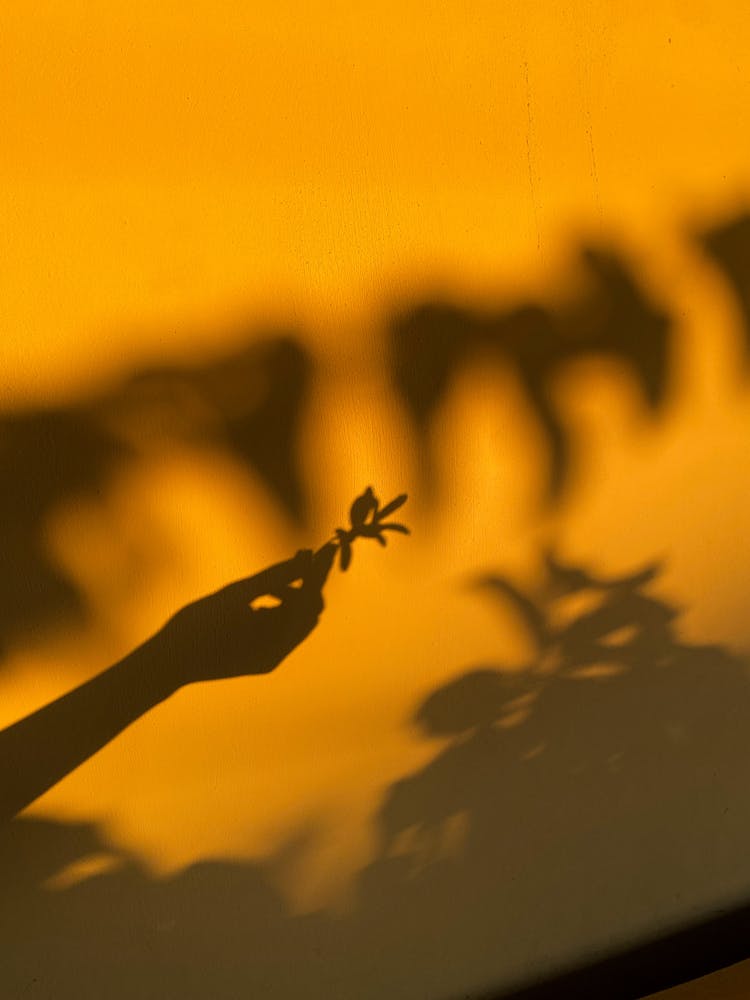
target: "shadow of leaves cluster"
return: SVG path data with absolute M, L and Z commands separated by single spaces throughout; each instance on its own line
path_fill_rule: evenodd
M 206 363 L 165 365 L 138 372 L 105 389 L 64 404 L 10 409 L 0 413 L 0 471 L 3 481 L 0 509 L 0 653 L 49 624 L 86 620 L 85 596 L 51 553 L 47 533 L 51 516 L 69 501 L 105 494 L 117 472 L 148 448 L 152 440 L 219 448 L 259 476 L 286 515 L 302 524 L 306 515 L 299 446 L 313 370 L 312 359 L 294 334 L 279 332 Z M 570 476 L 574 442 L 554 399 L 554 382 L 580 359 L 609 358 L 640 387 L 645 403 L 652 414 L 663 412 L 671 385 L 673 320 L 665 306 L 652 300 L 630 263 L 616 250 L 583 246 L 579 252 L 587 280 L 577 298 L 556 309 L 531 300 L 503 310 L 481 311 L 446 301 L 421 302 L 390 319 L 388 362 L 394 390 L 404 403 L 420 443 L 424 496 L 435 492 L 434 456 L 430 446 L 430 428 L 457 374 L 475 359 L 511 366 L 527 399 L 529 417 L 537 427 L 547 474 L 547 501 L 560 500 Z M 712 263 L 720 269 L 738 300 L 750 344 L 750 276 L 746 264 L 750 242 L 750 216 L 743 214 L 698 236 Z
M 376 815 L 376 855 L 357 880 L 354 908 L 346 915 L 293 915 L 274 886 L 275 862 L 204 862 L 166 879 L 156 879 L 133 857 L 112 849 L 95 827 L 19 818 L 0 832 L 5 887 L 0 906 L 0 931 L 6 956 L 0 982 L 5 995 L 77 1000 L 259 996 L 349 998 L 478 996 L 491 984 L 510 987 L 553 971 L 584 951 L 597 956 L 738 900 L 750 885 L 748 776 L 750 687 L 747 662 L 720 646 L 688 644 L 679 634 L 677 610 L 654 592 L 658 566 L 614 580 L 548 555 L 542 580 L 530 591 L 498 572 L 482 578 L 483 593 L 516 613 L 535 652 L 523 669 L 502 662 L 475 665 L 427 697 L 412 720 L 437 747 L 432 761 L 389 788 Z M 0 467 L 5 471 L 0 536 L 0 650 L 61 615 L 85 615 L 84 597 L 49 556 L 43 534 L 50 515 L 70 498 L 101 493 L 124 463 L 136 461 L 153 429 L 171 439 L 224 448 L 259 474 L 292 518 L 305 517 L 297 445 L 312 368 L 309 356 L 288 337 L 257 344 L 213 364 L 152 369 L 67 406 L 20 410 L 0 415 Z M 623 259 L 611 251 L 583 249 L 591 282 L 578 301 L 556 311 L 532 302 L 492 314 L 441 302 L 420 304 L 391 323 L 391 374 L 426 451 L 430 428 L 457 372 L 477 357 L 512 366 L 545 442 L 549 500 L 559 499 L 569 476 L 572 447 L 552 392 L 556 377 L 581 358 L 609 357 L 634 378 L 654 414 L 669 397 L 672 323 L 664 307 L 653 302 Z M 750 222 L 743 216 L 704 235 L 703 245 L 734 291 L 750 331 L 750 279 L 746 264 Z M 63 888 L 50 877 L 105 851 L 114 866 Z
M 658 412 L 667 398 L 670 378 L 670 339 L 672 323 L 666 310 L 648 297 L 627 262 L 614 251 L 584 247 L 580 254 L 588 276 L 588 288 L 577 301 L 556 311 L 534 302 L 522 303 L 505 311 L 481 312 L 446 302 L 424 302 L 395 319 L 391 328 L 391 352 L 394 383 L 412 418 L 426 457 L 424 476 L 427 487 L 434 489 L 433 457 L 429 449 L 429 429 L 456 376 L 471 360 L 481 359 L 487 364 L 506 363 L 513 370 L 524 392 L 531 415 L 545 441 L 548 501 L 559 500 L 570 470 L 570 440 L 553 397 L 553 383 L 558 376 L 578 360 L 601 356 L 615 361 L 635 380 L 652 412 Z
M 33 987 L 38 997 L 233 997 L 237 995 L 340 997 L 480 996 L 489 987 L 539 978 L 582 954 L 602 955 L 722 906 L 750 885 L 748 776 L 750 684 L 747 662 L 717 646 L 685 643 L 678 633 L 676 609 L 651 591 L 658 580 L 657 565 L 618 579 L 605 577 L 547 554 L 543 579 L 530 590 L 499 574 L 484 575 L 479 584 L 488 599 L 514 609 L 536 650 L 526 666 L 511 670 L 501 660 L 468 669 L 425 699 L 413 716 L 424 737 L 443 741 L 430 763 L 390 787 L 376 816 L 376 857 L 358 876 L 354 908 L 346 915 L 292 913 L 274 888 L 275 858 L 263 863 L 204 862 L 166 879 L 153 879 L 134 858 L 118 853 L 115 868 L 60 889 L 45 882 L 56 870 L 108 848 L 94 829 L 20 818 L 2 833 L 3 868 L 9 875 L 0 910 L 0 926 L 9 959 L 1 976 L 11 996 Z M 301 842 L 285 853 L 305 853 Z
M 87 612 L 84 594 L 52 555 L 47 536 L 51 516 L 68 502 L 105 495 L 114 476 L 160 440 L 163 447 L 186 444 L 220 449 L 257 474 L 289 517 L 301 523 L 305 516 L 304 493 L 300 477 L 298 440 L 313 364 L 306 350 L 291 336 L 280 336 L 250 344 L 230 355 L 203 364 L 161 367 L 139 372 L 97 394 L 59 406 L 20 409 L 0 414 L 0 470 L 3 482 L 0 507 L 0 652 L 50 624 L 85 621 Z

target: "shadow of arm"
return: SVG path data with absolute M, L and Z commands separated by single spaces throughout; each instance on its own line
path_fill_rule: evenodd
M 322 588 L 337 549 L 330 544 L 315 554 L 306 551 L 253 577 L 236 582 L 182 609 L 153 637 L 112 667 L 37 711 L 0 732 L 0 821 L 12 818 L 148 711 L 188 683 L 271 672 L 313 631 L 323 607 Z M 277 607 L 252 610 L 250 602 L 266 594 L 278 600 Z

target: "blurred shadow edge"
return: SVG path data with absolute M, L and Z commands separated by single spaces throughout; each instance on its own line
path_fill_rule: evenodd
M 559 503 L 569 482 L 574 445 L 554 397 L 554 382 L 574 363 L 592 358 L 610 358 L 636 382 L 648 414 L 659 417 L 668 401 L 671 386 L 673 320 L 666 308 L 652 300 L 630 263 L 616 250 L 582 245 L 577 251 L 586 284 L 573 301 L 553 309 L 540 303 L 520 301 L 503 311 L 481 311 L 445 300 L 418 303 L 391 318 L 390 329 L 391 378 L 397 395 L 404 403 L 422 447 L 422 482 L 428 496 L 436 496 L 435 457 L 429 440 L 433 423 L 458 374 L 474 361 L 487 365 L 507 364 L 514 373 L 528 404 L 530 417 L 539 432 L 547 468 L 546 503 Z
M 282 331 L 252 337 L 233 351 L 199 362 L 173 362 L 136 371 L 95 393 L 51 405 L 29 405 L 0 411 L 0 475 L 4 484 L 0 500 L 0 655 L 50 626 L 84 624 L 90 616 L 86 596 L 50 551 L 47 534 L 51 518 L 66 504 L 83 500 L 101 501 L 123 469 L 149 455 L 167 455 L 170 450 L 186 446 L 224 452 L 240 467 L 256 474 L 281 511 L 296 526 L 306 523 L 306 497 L 301 475 L 299 443 L 314 366 L 311 356 L 294 334 Z

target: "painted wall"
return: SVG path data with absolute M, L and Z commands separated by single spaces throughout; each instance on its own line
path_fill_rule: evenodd
M 273 676 L 190 686 L 153 711 L 35 803 L 5 838 L 14 887 L 4 915 L 16 956 L 9 982 L 35 996 L 198 996 L 305 995 L 446 997 L 526 978 L 748 896 L 745 765 L 750 547 L 747 345 L 750 145 L 742 128 L 750 89 L 747 5 L 633 0 L 614 16 L 610 3 L 297 4 L 60 2 L 9 2 L 3 12 L 0 179 L 0 464 L 4 477 L 0 721 L 7 725 L 119 659 L 194 597 L 326 539 L 368 482 L 384 500 L 407 490 L 411 537 L 356 552 L 351 572 L 330 578 L 321 625 Z M 612 584 L 658 563 L 650 577 Z

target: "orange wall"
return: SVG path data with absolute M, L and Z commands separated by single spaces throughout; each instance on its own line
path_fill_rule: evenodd
M 721 4 L 721 16 L 696 0 L 607 3 L 291 3 L 144 2 L 8 1 L 2 14 L 0 112 L 0 400 L 4 407 L 62 399 L 147 362 L 208 357 L 277 322 L 297 330 L 320 362 L 304 449 L 312 524 L 306 533 L 289 527 L 259 483 L 237 468 L 229 456 L 188 448 L 141 462 L 100 498 L 57 511 L 45 531 L 49 550 L 88 593 L 96 614 L 90 628 L 46 636 L 18 652 L 0 681 L 2 716 L 9 722 L 124 654 L 187 599 L 325 537 L 343 519 L 354 494 L 371 481 L 384 499 L 408 488 L 413 539 L 396 539 L 387 552 L 359 552 L 350 575 L 332 581 L 322 627 L 272 679 L 235 681 L 187 690 L 141 721 L 42 799 L 32 812 L 102 821 L 114 842 L 140 854 L 160 873 L 206 856 L 263 857 L 292 828 L 310 821 L 320 828 L 305 871 L 288 873 L 283 885 L 298 905 L 339 900 L 370 848 L 369 819 L 385 787 L 436 753 L 402 724 L 415 704 L 437 684 L 479 661 L 520 665 L 528 652 L 509 621 L 505 625 L 461 582 L 479 567 L 533 574 L 540 544 L 553 538 L 571 556 L 617 572 L 666 554 L 662 591 L 686 609 L 681 623 L 691 639 L 749 645 L 744 599 L 750 585 L 750 462 L 746 445 L 750 394 L 736 374 L 738 315 L 728 288 L 690 240 L 693 229 L 735 212 L 750 194 L 750 140 L 743 125 L 750 94 L 747 4 Z M 557 388 L 566 418 L 582 437 L 585 459 L 563 507 L 546 513 L 539 505 L 542 475 L 517 385 L 466 379 L 456 388 L 438 427 L 444 502 L 429 514 L 419 493 L 415 444 L 385 379 L 380 331 L 393 306 L 439 291 L 479 304 L 514 302 L 527 294 L 558 303 L 567 296 L 578 240 L 618 244 L 629 254 L 647 288 L 677 316 L 678 367 L 675 400 L 661 424 L 648 423 L 632 385 L 607 366 L 575 368 Z

